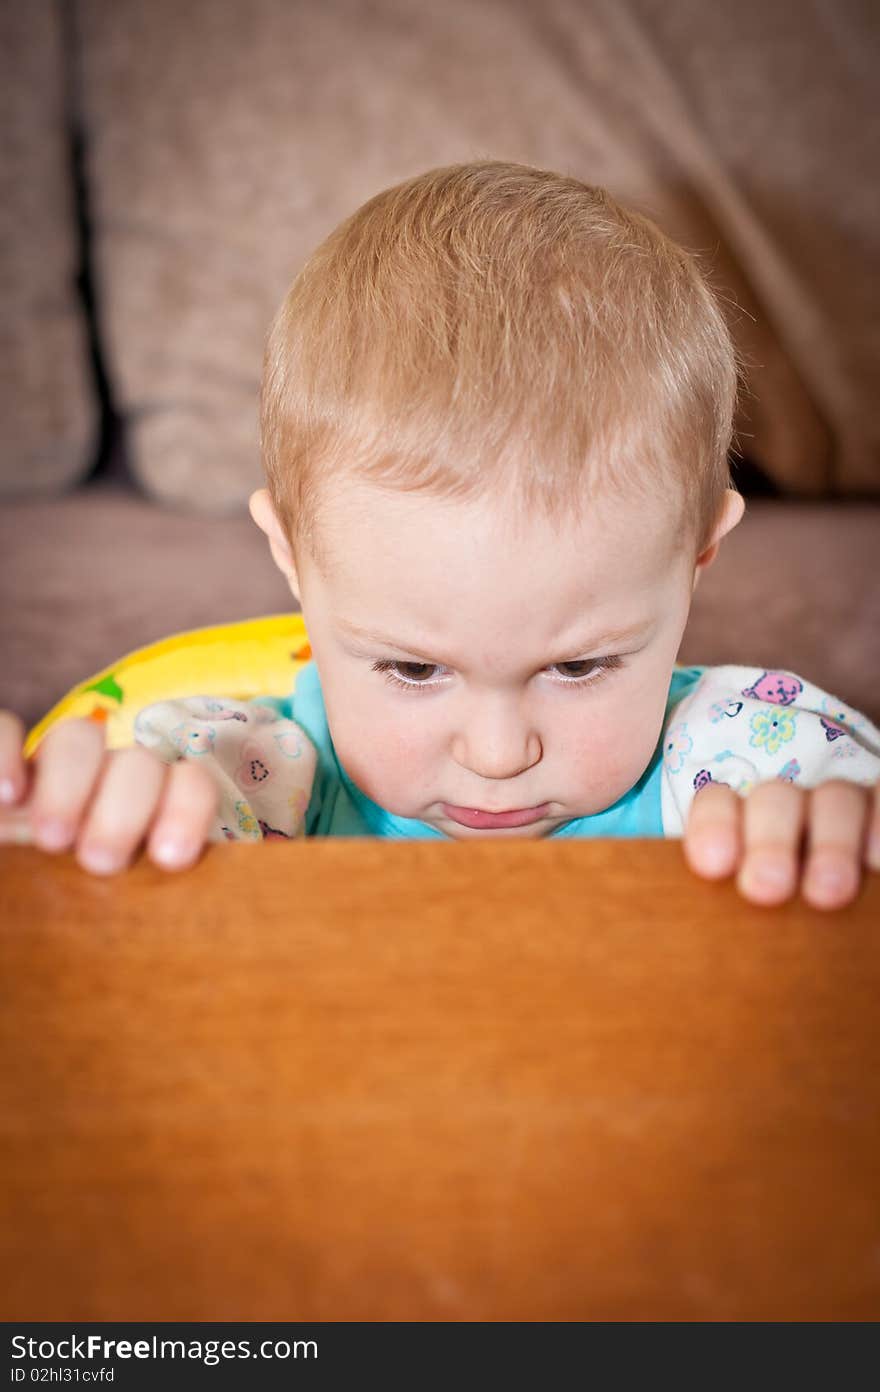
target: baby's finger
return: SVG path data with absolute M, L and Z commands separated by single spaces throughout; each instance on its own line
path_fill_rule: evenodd
M 854 899 L 858 891 L 869 808 L 868 791 L 855 783 L 843 780 L 831 780 L 812 789 L 807 824 L 807 858 L 802 890 L 803 897 L 816 908 L 840 908 Z
M 44 850 L 57 851 L 69 848 L 74 842 L 79 825 L 100 773 L 103 760 L 104 736 L 102 727 L 86 719 L 61 720 L 50 729 L 36 752 L 33 792 L 30 808 L 30 819 L 36 843 Z
M 0 711 L 0 806 L 11 807 L 20 803 L 24 798 L 28 784 L 27 772 L 22 750 L 25 734 L 24 727 L 20 719 L 9 711 Z
M 77 859 L 85 869 L 98 874 L 112 874 L 124 868 L 143 839 L 159 800 L 166 771 L 164 765 L 148 751 L 137 745 L 114 753 L 107 758 L 103 775 L 77 844 Z
M 741 852 L 741 799 L 728 785 L 712 782 L 701 789 L 692 803 L 684 838 L 684 852 L 691 869 L 698 875 L 714 879 L 731 875 L 736 868 Z
M 165 869 L 183 868 L 195 861 L 209 836 L 219 804 L 219 788 L 209 774 L 191 762 L 179 761 L 170 767 L 161 803 L 148 840 L 148 856 Z
M 788 781 L 774 779 L 757 785 L 745 799 L 743 821 L 745 853 L 737 882 L 740 893 L 753 902 L 766 905 L 775 905 L 791 898 L 797 885 L 800 849 L 805 819 L 805 794 Z
M 0 808 L 0 845 L 30 845 L 34 839 L 28 809 L 23 807 Z
M 874 871 L 880 871 L 880 781 L 874 787 L 871 794 L 871 806 L 866 843 L 866 862 L 869 868 Z

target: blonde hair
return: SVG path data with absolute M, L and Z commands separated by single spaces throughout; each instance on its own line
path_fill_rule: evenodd
M 623 207 L 605 191 L 571 177 L 512 163 L 488 160 L 437 168 L 384 190 L 340 224 L 312 254 L 288 292 L 268 334 L 261 400 L 262 448 L 270 495 L 295 551 L 304 544 L 321 564 L 317 517 L 322 489 L 339 470 L 395 488 L 446 498 L 477 498 L 511 482 L 527 504 L 558 517 L 609 491 L 670 496 L 681 509 L 681 530 L 700 546 L 707 542 L 730 478 L 728 459 L 737 384 L 737 360 L 719 305 L 695 260 L 648 219 Z

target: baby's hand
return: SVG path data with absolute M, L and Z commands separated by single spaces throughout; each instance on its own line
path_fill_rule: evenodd
M 0 843 L 32 842 L 46 851 L 57 852 L 74 848 L 80 865 L 93 873 L 108 874 L 124 869 L 145 838 L 150 859 L 166 869 L 182 868 L 195 861 L 209 835 L 218 805 L 218 789 L 205 771 L 183 760 L 168 766 L 139 745 L 112 752 L 105 750 L 103 728 L 85 719 L 67 719 L 50 728 L 32 761 L 23 759 L 24 727 L 15 715 L 0 711 Z
M 758 784 L 746 798 L 722 784 L 708 783 L 693 800 L 684 838 L 684 851 L 692 871 L 705 878 L 723 878 L 737 872 L 737 887 L 742 895 L 755 904 L 776 905 L 790 898 L 800 886 L 805 901 L 819 909 L 836 909 L 851 903 L 859 889 L 863 866 L 880 871 L 880 782 L 872 790 L 844 780 L 832 780 L 806 791 L 779 779 Z

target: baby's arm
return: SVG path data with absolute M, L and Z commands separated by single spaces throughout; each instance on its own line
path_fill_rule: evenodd
M 24 729 L 20 720 L 8 711 L 0 714 L 0 842 L 33 842 L 41 849 L 52 852 L 74 849 L 80 865 L 93 873 L 106 874 L 124 869 L 144 840 L 149 858 L 164 869 L 181 869 L 195 861 L 210 835 L 219 800 L 219 788 L 206 771 L 184 760 L 168 764 L 140 745 L 112 752 L 105 749 L 103 727 L 85 719 L 63 720 L 49 730 L 31 761 L 23 757 Z

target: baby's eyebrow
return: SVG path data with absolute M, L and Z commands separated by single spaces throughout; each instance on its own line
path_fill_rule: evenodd
M 419 649 L 419 645 L 410 645 L 402 642 L 390 636 L 382 634 L 374 630 L 361 627 L 344 620 L 337 620 L 338 627 L 351 637 L 362 642 L 389 648 L 399 652 L 404 652 L 426 662 L 444 660 L 437 657 L 429 657 Z
M 337 619 L 337 625 L 347 634 L 359 640 L 405 652 L 425 662 L 441 661 L 446 665 L 455 665 L 434 650 L 431 655 L 419 645 L 410 645 L 388 635 L 382 634 L 374 630 L 361 627 L 343 619 Z M 645 635 L 650 625 L 646 620 L 636 624 L 610 631 L 588 642 L 567 643 L 564 650 L 571 658 L 587 654 L 608 655 L 612 647 Z M 568 660 L 558 654 L 552 661 Z

